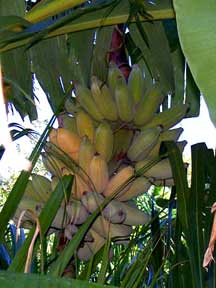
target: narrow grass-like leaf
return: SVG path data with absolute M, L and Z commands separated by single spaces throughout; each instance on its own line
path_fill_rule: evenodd
M 2 243 L 7 226 L 9 221 L 13 216 L 22 197 L 24 193 L 31 171 L 22 171 L 16 182 L 13 187 L 9 195 L 5 204 L 0 213 L 0 243 Z M 52 126 L 57 116 L 53 115 L 47 126 L 37 143 L 29 158 L 32 164 L 32 168 L 34 167 L 46 140 L 51 126 Z
M 107 240 L 103 249 L 103 255 L 101 264 L 101 268 L 99 273 L 97 282 L 101 284 L 104 284 L 106 279 L 107 270 L 109 265 L 110 258 L 109 254 L 110 250 L 111 239 L 107 239 Z
M 56 278 L 49 276 L 45 276 L 30 274 L 26 274 L 6 272 L 0 272 L 0 287 L 15 288 L 13 287 L 22 288 L 26 287 L 37 288 L 41 287 L 46 288 L 60 288 L 58 287 L 65 288 L 71 288 L 69 287 L 78 288 L 97 288 L 107 287 L 102 285 L 79 280 L 62 278 Z M 114 286 L 109 286 L 109 287 L 114 288 Z
M 39 215 L 39 220 L 42 236 L 43 234 L 44 236 L 48 229 L 51 225 L 54 218 L 61 204 L 63 199 L 64 199 L 65 191 L 66 190 L 71 188 L 73 176 L 65 176 L 62 178 L 62 182 L 59 182 L 57 186 L 51 195 L 49 199 L 42 210 L 40 216 Z M 12 263 L 9 268 L 9 271 L 18 272 L 22 272 L 24 267 L 27 253 L 30 244 L 35 231 L 35 230 L 34 226 L 29 233 L 29 234 L 25 242 L 16 255 Z

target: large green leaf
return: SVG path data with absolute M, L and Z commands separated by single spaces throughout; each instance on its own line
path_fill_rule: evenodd
M 70 279 L 63 278 L 59 278 L 48 276 L 44 276 L 31 274 L 11 273 L 5 272 L 1 272 L 0 275 L 0 287 L 15 288 L 13 287 L 22 288 L 29 287 L 33 288 L 37 288 L 41 287 L 46 288 L 60 288 L 58 287 L 65 288 L 71 288 L 69 287 L 78 288 L 95 288 L 106 287 L 108 286 L 98 284 L 90 283 L 86 281 Z M 110 288 L 115 287 L 113 286 L 109 286 Z
M 216 87 L 215 83 L 216 65 L 215 51 L 216 49 L 216 40 L 215 35 L 216 19 L 215 15 L 216 7 L 216 2 L 214 1 L 190 0 L 192 1 L 184 0 L 180 1 L 174 0 L 174 6 L 176 13 L 177 24 L 180 41 L 184 54 L 187 60 L 193 76 L 197 84 L 203 95 L 208 107 L 211 119 L 216 127 L 216 100 L 215 95 Z

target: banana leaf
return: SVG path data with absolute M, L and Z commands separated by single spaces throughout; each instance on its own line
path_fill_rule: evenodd
M 216 71 L 216 64 L 215 53 L 216 45 L 215 32 L 216 20 L 213 12 L 216 8 L 216 3 L 213 1 L 203 2 L 202 0 L 182 1 L 174 0 L 174 6 L 176 13 L 176 17 L 179 36 L 183 52 L 188 62 L 189 67 L 198 87 L 202 93 L 209 110 L 210 117 L 214 125 L 216 126 L 216 108 L 215 90 L 216 88 L 214 79 Z

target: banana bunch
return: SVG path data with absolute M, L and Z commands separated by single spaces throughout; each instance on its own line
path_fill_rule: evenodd
M 177 142 L 183 131 L 182 128 L 170 129 L 184 118 L 188 108 L 188 104 L 182 104 L 160 113 L 160 106 L 164 99 L 159 83 L 154 83 L 146 90 L 143 74 L 138 65 L 133 66 L 127 83 L 120 70 L 112 64 L 109 69 L 107 83 L 103 83 L 96 77 L 92 75 L 90 88 L 76 85 L 76 97 L 65 102 L 66 113 L 59 115 L 59 128 L 52 129 L 49 135 L 49 142 L 45 151 L 41 154 L 44 165 L 51 175 L 51 181 L 44 177 L 34 174 L 27 187 L 26 192 L 18 210 L 25 209 L 29 206 L 34 212 L 39 213 L 51 192 L 63 175 L 70 174 L 75 175 L 70 197 L 67 203 L 62 204 L 52 224 L 52 228 L 64 228 L 65 235 L 70 241 L 77 232 L 80 226 L 96 209 L 100 208 L 100 214 L 93 224 L 83 240 L 77 252 L 78 257 L 82 260 L 86 261 L 100 249 L 108 238 L 117 243 L 127 243 L 133 230 L 134 226 L 147 224 L 151 217 L 137 207 L 130 201 L 148 190 L 151 185 L 174 185 L 171 167 L 168 157 L 154 163 L 154 159 L 158 159 L 161 143 L 167 140 L 176 142 L 181 152 L 184 148 L 186 141 Z M 112 199 L 105 207 L 101 206 L 107 198 Z M 59 149 L 64 157 L 60 157 L 56 149 Z

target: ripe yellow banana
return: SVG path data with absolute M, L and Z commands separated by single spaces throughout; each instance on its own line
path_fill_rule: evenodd
M 132 95 L 133 99 L 135 105 L 139 103 L 142 98 L 144 91 L 144 86 L 143 88 L 144 81 L 143 77 L 142 72 L 139 66 L 135 64 L 135 65 L 132 66 L 132 69 L 129 75 L 128 82 L 128 87 L 130 95 Z
M 95 138 L 94 142 L 96 151 L 102 156 L 103 156 L 106 161 L 107 161 L 108 163 L 111 158 L 113 151 L 113 146 L 114 138 L 112 130 L 109 124 L 105 122 L 102 122 L 98 127 L 96 130 L 95 134 Z
M 80 200 L 82 198 L 83 194 L 91 190 L 90 186 L 86 179 L 86 178 L 83 177 L 77 174 L 75 174 L 74 180 L 73 182 L 72 193 L 71 197 Z
M 115 121 L 118 119 L 118 114 L 116 105 L 112 95 L 111 91 L 106 84 L 102 84 L 102 82 L 101 81 L 96 78 L 98 77 L 93 76 L 91 80 L 91 89 L 92 95 L 97 106 L 99 110 L 106 120 Z
M 50 133 L 49 136 L 50 142 L 56 145 L 57 146 L 71 157 L 73 160 L 78 161 L 78 153 L 80 146 L 81 140 L 79 136 L 78 135 L 63 128 L 59 128 L 55 129 L 53 128 Z
M 77 112 L 76 117 L 76 122 L 78 133 L 81 139 L 84 136 L 88 136 L 89 140 L 92 142 L 93 142 L 94 136 L 94 125 L 91 117 L 82 109 L 81 109 Z
M 132 121 L 134 117 L 134 113 L 133 108 L 134 110 L 133 103 L 134 105 L 132 97 L 129 93 L 127 85 L 124 79 L 120 78 L 118 79 L 117 79 L 115 91 L 115 100 L 118 112 L 119 118 L 124 122 L 130 122 Z
M 112 200 L 104 209 L 102 213 L 103 217 L 110 222 L 114 224 L 121 223 L 125 220 L 126 215 L 124 210 L 120 204 L 120 202 L 115 200 Z
M 97 189 L 96 190 L 95 192 L 102 193 L 107 185 L 108 183 L 109 178 L 107 162 L 104 159 L 100 154 L 95 154 L 92 159 L 90 163 L 89 171 L 89 175 L 91 180 L 94 185 L 93 188 Z
M 79 165 L 89 176 L 89 169 L 90 163 L 95 153 L 95 149 L 93 145 L 90 141 L 87 136 L 84 136 L 81 141 L 80 148 L 78 154 L 78 159 Z
M 142 126 L 149 122 L 154 116 L 154 115 L 163 99 L 162 94 L 162 93 L 158 84 L 156 84 L 148 90 L 143 96 L 143 97 L 139 103 L 139 105 L 137 106 L 135 115 L 134 120 L 135 125 L 140 126 Z
M 117 191 L 120 193 L 125 193 L 129 188 L 131 184 L 132 183 L 128 183 L 127 185 L 127 181 L 134 175 L 134 171 L 133 167 L 129 166 L 124 167 L 124 168 L 117 172 L 117 174 L 113 176 L 112 177 L 109 181 L 107 186 L 103 193 L 104 196 L 107 197 L 111 195 L 121 188 L 121 191 Z M 125 187 L 122 187 L 123 186 Z M 116 196 L 117 198 L 117 195 Z
M 151 218 L 150 216 L 139 209 L 134 205 L 132 203 L 126 202 L 119 202 L 119 206 L 121 207 L 125 214 L 125 219 L 123 222 L 123 224 L 133 226 L 143 225 L 149 222 Z
M 34 190 L 36 194 L 40 197 L 40 201 L 42 202 L 46 202 L 49 198 L 52 191 L 51 184 L 51 182 L 45 177 L 41 175 L 37 174 L 33 174 L 31 175 L 32 179 L 31 183 Z
M 70 223 L 77 225 L 83 224 L 82 223 L 86 220 L 89 215 L 89 214 L 86 209 L 82 204 L 80 201 L 73 201 L 69 203 L 66 208 L 68 218 L 69 218 Z
M 151 184 L 146 177 L 137 177 L 132 183 L 129 189 L 125 191 L 121 192 L 117 195 L 116 199 L 120 201 L 127 201 L 144 193 L 147 192 L 151 185 Z
M 156 144 L 159 138 L 159 136 L 161 132 L 161 128 L 159 127 L 156 127 L 147 129 L 149 128 L 143 129 L 137 136 L 136 134 L 131 145 L 127 153 L 128 158 L 132 161 L 135 161 L 140 160 L 144 158 L 149 154 L 152 149 Z
M 76 88 L 76 95 L 78 100 L 80 104 L 85 110 L 87 112 L 91 115 L 91 117 L 97 121 L 101 121 L 104 117 L 103 116 L 98 109 L 98 108 L 93 98 L 90 90 L 86 87 L 84 87 L 80 85 L 79 84 Z
M 123 128 L 118 130 L 114 133 L 114 141 L 113 154 L 113 158 L 117 161 L 123 159 L 126 155 L 129 147 L 132 141 L 133 135 L 133 131 L 129 129 Z
M 96 192 L 87 192 L 89 193 L 84 193 L 81 199 L 81 201 L 82 203 L 89 213 L 93 213 L 103 202 L 105 198 L 100 194 Z
M 163 132 L 164 131 L 172 127 L 182 120 L 186 114 L 187 110 L 188 110 L 189 106 L 188 104 L 180 104 L 167 110 L 163 112 L 156 114 L 155 115 L 150 122 L 148 122 L 145 126 L 145 128 L 150 128 L 158 126 L 160 126 L 163 128 Z

